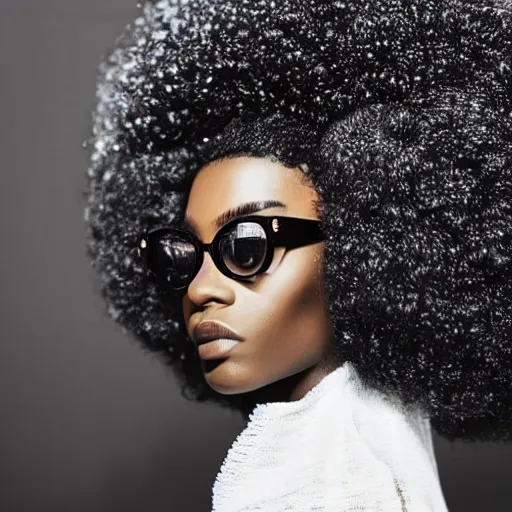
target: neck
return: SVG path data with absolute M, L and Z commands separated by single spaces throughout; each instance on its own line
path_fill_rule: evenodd
M 258 403 L 286 402 L 299 400 L 302 398 L 327 375 L 343 364 L 339 362 L 334 362 L 332 358 L 325 358 L 324 360 L 297 373 L 277 381 L 262 388 L 240 395 L 240 408 L 243 418 L 247 420 L 254 407 Z
M 251 393 L 254 402 L 286 402 L 299 400 L 303 397 L 327 375 L 342 364 L 329 364 L 320 362 L 288 377 L 282 379 Z
M 288 401 L 294 401 L 302 399 L 305 395 L 319 383 L 320 383 L 323 378 L 336 369 L 337 366 L 324 364 L 319 363 L 319 364 L 313 366 L 302 372 L 301 371 L 301 376 L 297 381 L 290 394 Z

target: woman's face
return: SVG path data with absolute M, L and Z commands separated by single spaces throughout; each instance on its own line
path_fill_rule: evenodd
M 189 286 L 182 303 L 185 323 L 190 337 L 198 323 L 205 320 L 220 321 L 244 339 L 220 359 L 202 361 L 202 367 L 207 381 L 211 388 L 223 394 L 236 394 L 256 390 L 316 365 L 321 361 L 332 338 L 331 324 L 324 297 L 323 262 L 324 241 L 312 244 L 292 249 L 276 248 L 274 259 L 266 273 L 255 276 L 248 282 L 237 281 L 222 274 L 214 264 L 209 254 L 205 252 L 203 265 Z M 272 200 L 282 202 L 286 207 L 272 207 L 253 213 L 257 215 L 275 215 L 314 219 L 318 219 L 313 202 L 319 199 L 315 190 L 301 181 L 299 169 L 291 169 L 263 158 L 237 157 L 212 162 L 201 169 L 194 181 L 189 195 L 185 216 L 188 221 L 197 227 L 196 235 L 203 243 L 210 243 L 218 230 L 214 224 L 215 219 L 228 210 L 249 202 Z

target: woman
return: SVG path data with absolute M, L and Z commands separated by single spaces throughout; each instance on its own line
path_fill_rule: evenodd
M 323 286 L 323 236 L 318 227 L 319 196 L 300 167 L 294 168 L 264 158 L 224 156 L 204 166 L 195 177 L 188 197 L 184 223 L 187 229 L 161 227 L 142 237 L 141 244 L 146 263 L 164 287 L 173 282 L 183 290 L 182 303 L 185 324 L 190 338 L 195 344 L 208 387 L 223 395 L 242 395 L 259 390 L 258 403 L 245 430 L 238 436 L 226 458 L 213 486 L 213 511 L 254 510 L 310 510 L 316 505 L 328 510 L 430 510 L 446 510 L 435 461 L 429 424 L 419 410 L 406 410 L 379 393 L 364 387 L 348 362 L 343 365 L 333 355 L 334 342 Z M 189 238 L 211 242 L 219 253 L 202 258 Z M 236 129 L 236 136 L 251 137 L 257 130 L 254 123 Z M 266 243 L 280 232 L 288 245 L 269 248 Z M 179 269 L 179 275 L 169 274 Z
M 258 2 L 205 0 L 144 3 L 142 14 L 103 66 L 95 118 L 92 163 L 87 178 L 88 253 L 101 278 L 101 291 L 112 317 L 148 349 L 162 355 L 190 399 L 209 400 L 240 410 L 250 421 L 230 450 L 214 485 L 213 510 L 446 510 L 433 454 L 429 424 L 448 439 L 510 440 L 512 362 L 510 346 L 512 225 L 511 212 L 511 10 L 495 2 L 353 0 L 349 3 L 320 1 Z M 252 202 L 273 201 L 268 209 L 238 211 L 236 219 L 228 220 L 226 211 Z M 216 321 L 232 332 L 222 332 L 207 320 Z M 225 340 L 201 344 L 211 336 Z

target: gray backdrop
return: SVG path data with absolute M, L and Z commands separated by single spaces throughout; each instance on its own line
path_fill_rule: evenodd
M 126 338 L 104 313 L 101 300 L 93 295 L 93 275 L 83 250 L 83 206 L 79 195 L 88 156 L 80 144 L 88 135 L 98 61 L 137 12 L 134 0 L 0 0 L 1 123 L 2 176 L 0 206 L 2 249 L 0 271 L 2 342 L 0 346 L 0 473 L 0 510 L 5 512 L 54 511 L 209 511 L 212 483 L 229 446 L 245 424 L 233 413 L 207 405 L 194 405 L 183 400 L 156 360 L 142 354 L 133 341 Z M 510 511 L 512 507 L 512 446 L 451 444 L 436 437 L 435 443 L 443 489 L 451 512 Z

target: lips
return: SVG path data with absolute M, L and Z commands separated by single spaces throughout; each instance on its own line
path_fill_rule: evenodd
M 211 321 L 202 321 L 196 326 L 193 332 L 192 339 L 196 346 L 198 346 L 213 340 L 221 339 L 230 339 L 240 341 L 244 340 L 235 332 L 219 322 L 209 320 Z

